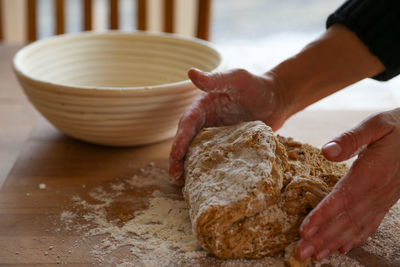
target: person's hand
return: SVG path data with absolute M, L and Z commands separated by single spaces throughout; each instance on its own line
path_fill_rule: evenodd
M 338 182 L 330 194 L 306 217 L 300 229 L 302 238 L 296 250 L 296 256 L 302 260 L 312 256 L 319 261 L 338 250 L 342 253 L 346 253 L 364 241 L 375 232 L 390 207 L 395 204 L 400 197 L 400 109 L 389 111 L 375 115 L 367 119 L 351 130 L 334 139 L 323 147 L 322 152 L 327 159 L 333 161 L 343 161 L 358 153 L 358 157 L 347 174 Z
M 281 127 L 283 123 L 287 118 L 289 109 L 285 107 L 285 99 L 282 91 L 279 87 L 276 77 L 271 73 L 263 75 L 254 75 L 243 69 L 236 69 L 225 72 L 206 73 L 192 68 L 188 73 L 189 77 L 196 86 L 204 92 L 198 97 L 186 111 L 181 118 L 173 145 L 170 154 L 170 176 L 176 179 L 178 183 L 182 183 L 183 165 L 183 160 L 191 141 L 201 128 L 214 126 L 231 125 L 243 121 L 260 120 L 264 122 L 275 130 Z

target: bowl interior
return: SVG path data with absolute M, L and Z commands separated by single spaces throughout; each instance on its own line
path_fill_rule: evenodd
M 26 76 L 35 80 L 76 87 L 115 88 L 126 88 L 162 85 L 187 80 L 187 69 L 194 67 L 207 71 L 211 71 L 217 68 L 221 63 L 221 57 L 219 53 L 205 42 L 194 39 L 186 39 L 164 34 L 128 34 L 115 33 L 88 33 L 60 36 L 37 42 L 24 48 L 17 55 L 14 62 L 17 69 Z

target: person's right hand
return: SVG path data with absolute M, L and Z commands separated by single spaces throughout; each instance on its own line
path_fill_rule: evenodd
M 269 73 L 262 75 L 254 75 L 243 69 L 235 69 L 225 72 L 206 73 L 192 68 L 188 73 L 189 77 L 196 86 L 204 92 L 196 99 L 186 111 L 181 118 L 171 151 L 170 156 L 170 166 L 169 170 L 170 176 L 176 179 L 178 183 L 183 183 L 183 162 L 186 152 L 191 141 L 201 128 L 205 127 L 231 125 L 243 121 L 261 120 L 271 127 L 274 131 L 280 128 L 284 122 L 290 115 L 287 108 L 286 99 L 283 91 L 280 87 L 275 75 Z

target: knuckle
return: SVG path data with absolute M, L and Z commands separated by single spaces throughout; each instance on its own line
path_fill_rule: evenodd
M 382 112 L 372 115 L 371 119 L 370 120 L 374 121 L 374 122 L 379 124 L 380 123 L 385 123 L 387 121 L 387 117 L 388 117 L 386 112 Z
M 226 72 L 216 72 L 212 73 L 212 86 L 206 89 L 210 89 L 212 90 L 208 92 L 215 93 L 228 93 L 227 89 L 231 89 L 234 85 L 234 80 L 232 74 L 234 73 L 234 69 Z
M 370 118 L 366 119 L 369 120 L 372 124 L 373 127 L 377 129 L 381 129 L 385 130 L 386 129 L 391 128 L 397 125 L 398 123 L 397 124 L 398 119 L 390 112 L 383 112 L 372 115 Z
M 352 151 L 353 151 L 357 150 L 359 146 L 358 141 L 359 140 L 357 132 L 355 130 L 351 130 L 342 134 L 339 138 L 339 140 L 344 140 L 344 141 L 346 144 L 346 146 L 350 146 L 351 150 Z
M 393 110 L 388 112 L 393 120 L 397 123 L 395 124 L 399 124 L 400 122 L 400 108 L 397 108 Z
M 248 80 L 251 74 L 246 70 L 241 68 L 237 68 L 239 69 L 235 69 L 233 73 L 235 79 L 234 79 L 236 83 L 241 84 L 243 82 Z
M 248 90 L 249 88 L 260 87 L 258 86 L 263 86 L 263 81 L 261 84 L 259 79 L 257 79 L 255 75 L 244 69 L 238 68 L 239 69 L 235 69 L 234 75 L 232 81 L 234 81 L 235 85 L 239 88 Z
M 248 75 L 249 73 L 246 69 L 240 68 L 238 68 L 234 70 L 234 74 L 238 76 L 244 77 Z
M 226 74 L 222 72 L 217 71 L 219 72 L 214 72 L 212 76 L 215 80 L 224 80 L 224 78 Z

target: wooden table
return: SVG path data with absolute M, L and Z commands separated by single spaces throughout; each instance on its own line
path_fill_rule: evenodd
M 86 195 L 89 189 L 132 175 L 141 166 L 153 161 L 158 168 L 167 168 L 171 139 L 154 145 L 132 148 L 112 148 L 93 145 L 70 138 L 62 134 L 41 117 L 30 135 L 30 129 L 35 123 L 37 116 L 23 96 L 10 70 L 9 60 L 16 48 L 1 46 L 0 51 L 1 62 L 0 121 L 2 128 L 0 132 L 0 170 L 3 175 L 9 168 L 20 148 L 20 153 L 0 191 L 0 266 L 28 266 L 40 264 L 48 266 L 59 263 L 75 266 L 97 265 L 100 263 L 88 253 L 95 243 L 96 239 L 89 239 L 81 243 L 78 249 L 70 250 L 82 236 L 66 231 L 56 231 L 59 226 L 56 221 L 62 211 L 71 204 L 71 194 Z M 280 133 L 319 146 L 332 137 L 353 126 L 374 111 L 310 111 L 306 110 L 290 119 Z M 356 249 L 349 255 L 367 266 L 400 266 L 400 244 L 385 255 L 385 248 L 375 254 L 362 249 Z M 179 193 L 179 188 L 173 187 L 166 181 L 160 183 L 158 190 Z M 138 199 L 136 206 L 144 195 L 140 192 L 130 197 Z M 113 214 L 124 208 L 122 205 L 114 208 Z M 40 184 L 46 185 L 45 189 L 40 189 Z M 116 259 L 125 252 L 115 255 Z M 28 139 L 23 143 L 23 139 L 29 135 Z M 400 241 L 399 237 L 393 237 Z
M 28 102 L 22 90 L 19 86 L 11 67 L 12 62 L 12 58 L 15 53 L 21 46 L 19 45 L 0 45 L 0 186 L 4 181 L 16 158 L 23 142 L 28 136 L 35 123 L 37 116 L 37 114 Z
M 8 177 L 0 191 L 0 265 L 22 266 L 33 264 L 50 264 L 62 263 L 82 266 L 99 264 L 89 253 L 90 249 L 96 244 L 96 239 L 90 239 L 80 244 L 79 248 L 68 253 L 77 241 L 83 237 L 69 232 L 56 232 L 55 229 L 61 227 L 56 221 L 62 211 L 71 204 L 71 195 L 77 194 L 82 195 L 87 194 L 86 190 L 115 181 L 123 177 L 128 177 L 143 165 L 154 161 L 157 167 L 166 168 L 171 140 L 148 146 L 133 148 L 110 148 L 88 144 L 65 136 L 58 131 L 43 119 L 40 119 L 28 140 L 24 143 L 21 152 Z M 313 143 L 323 143 L 331 133 L 327 127 L 320 127 L 327 116 L 340 122 L 340 117 L 346 117 L 346 123 L 341 123 L 342 127 L 352 124 L 365 116 L 367 112 L 310 112 L 306 111 L 291 120 L 282 132 Z M 391 258 L 394 254 L 389 254 L 387 258 L 369 253 L 361 249 L 354 250 L 351 255 L 367 266 L 400 266 L 400 247 L 397 247 L 398 258 Z M 166 180 L 165 186 L 161 184 L 159 190 L 167 190 L 179 192 L 178 188 L 170 188 Z M 46 185 L 45 191 L 39 188 L 40 183 Z M 54 250 L 49 251 L 49 246 L 55 246 Z M 123 208 L 119 205 L 114 213 Z

